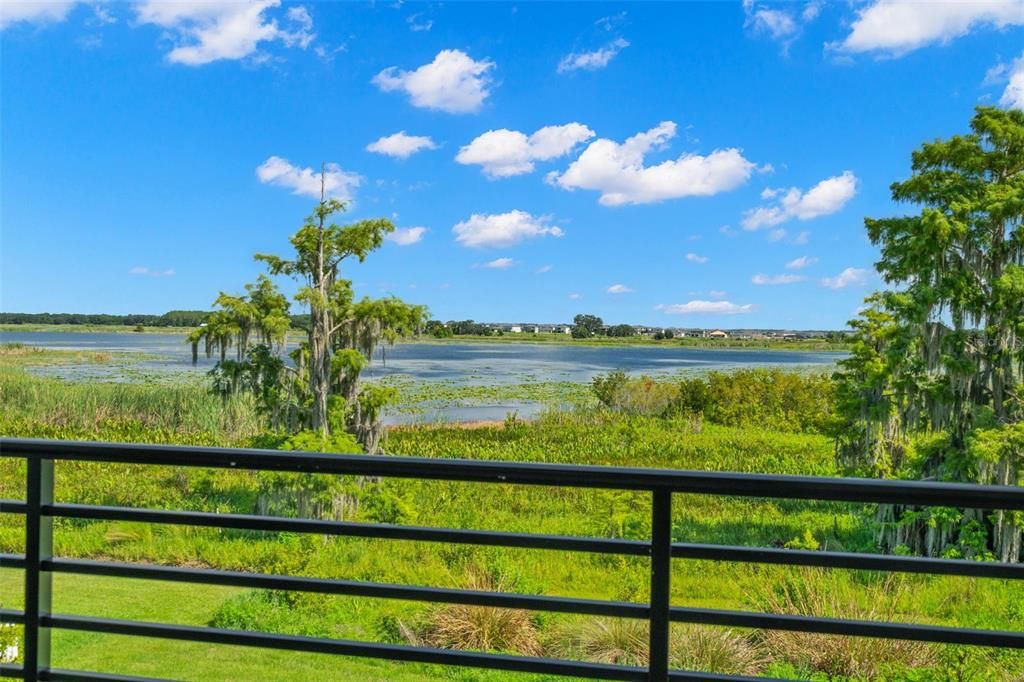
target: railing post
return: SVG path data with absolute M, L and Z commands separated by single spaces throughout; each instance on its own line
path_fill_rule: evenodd
M 669 656 L 671 551 L 672 535 L 672 491 L 668 489 L 654 489 L 652 499 L 651 575 L 650 594 L 649 648 L 649 680 L 662 682 L 668 680 Z
M 50 629 L 41 625 L 42 618 L 51 613 L 52 573 L 42 570 L 42 562 L 52 558 L 53 535 L 52 518 L 42 514 L 42 507 L 53 503 L 54 463 L 52 459 L 29 457 L 27 463 L 26 564 L 25 573 L 24 678 L 26 682 L 37 682 L 42 672 L 50 668 Z

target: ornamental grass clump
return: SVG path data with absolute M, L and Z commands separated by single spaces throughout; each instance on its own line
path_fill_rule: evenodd
M 831 678 L 876 679 L 894 670 L 930 668 L 938 663 L 935 647 L 921 642 L 773 630 L 759 632 L 759 638 L 775 659 Z M 795 570 L 787 579 L 773 584 L 768 581 L 761 583 L 766 586 L 754 599 L 754 608 L 773 613 L 873 621 L 899 621 L 901 604 L 907 599 L 905 579 L 894 575 L 861 587 L 842 577 L 814 569 Z
M 419 637 L 425 644 L 440 648 L 481 651 L 506 652 L 534 656 L 541 654 L 538 627 L 531 614 L 523 610 L 455 604 L 451 604 L 432 610 Z M 502 582 L 483 576 L 473 575 L 469 581 L 469 590 L 502 592 Z

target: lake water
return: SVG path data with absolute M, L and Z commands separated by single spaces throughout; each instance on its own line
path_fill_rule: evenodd
M 742 349 L 735 350 L 652 346 L 624 347 L 601 347 L 574 345 L 483 343 L 408 343 L 385 349 L 383 360 L 378 356 L 363 376 L 374 378 L 399 375 L 416 380 L 441 382 L 452 385 L 494 385 L 542 382 L 589 382 L 595 375 L 618 369 L 634 374 L 661 376 L 690 372 L 758 367 L 777 367 L 789 369 L 827 369 L 846 354 L 832 353 Z M 128 363 L 89 363 L 33 368 L 33 372 L 84 381 L 158 381 L 200 377 L 216 363 L 201 353 L 197 367 L 192 365 L 190 348 L 181 335 L 142 333 L 5 332 L 0 332 L 0 343 L 21 343 L 44 348 L 139 353 L 142 359 Z M 490 404 L 435 406 L 437 411 L 416 417 L 430 422 L 439 419 L 456 420 L 501 419 L 511 410 L 518 410 L 521 416 L 530 416 L 542 407 L 528 402 L 502 401 Z M 407 417 L 392 415 L 388 421 L 408 421 Z

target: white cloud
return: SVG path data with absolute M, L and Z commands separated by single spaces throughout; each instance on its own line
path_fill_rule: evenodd
M 859 181 L 853 173 L 847 170 L 840 175 L 822 180 L 805 193 L 794 187 L 787 190 L 779 189 L 766 189 L 761 196 L 765 199 L 779 199 L 775 206 L 761 207 L 746 211 L 742 223 L 746 230 L 755 230 L 765 227 L 778 225 L 794 218 L 804 221 L 839 211 L 856 193 Z
M 159 277 L 167 277 L 174 276 L 176 273 L 174 269 L 157 270 L 153 270 L 147 267 L 141 266 L 137 266 L 129 269 L 129 274 L 140 276 Z
M 558 73 L 564 73 L 579 70 L 597 70 L 606 67 L 619 52 L 631 44 L 623 38 L 617 38 L 602 48 L 589 52 L 571 53 L 560 60 L 557 69 Z
M 848 36 L 842 42 L 829 47 L 850 53 L 881 52 L 899 56 L 933 43 L 945 44 L 983 26 L 1003 27 L 1024 25 L 1024 0 L 980 0 L 940 2 L 921 2 L 913 0 L 878 0 L 860 10 Z
M 809 240 L 810 232 L 808 231 L 802 231 L 794 238 L 793 243 L 799 245 L 803 245 L 807 244 Z
M 405 159 L 420 151 L 436 149 L 438 147 L 429 136 L 411 136 L 403 130 L 391 135 L 382 137 L 367 146 L 367 151 L 381 154 L 401 159 Z
M 782 274 L 773 276 L 769 276 L 762 274 L 757 274 L 752 277 L 752 283 L 756 285 L 781 285 L 802 282 L 805 278 L 801 275 L 789 274 Z
M 521 132 L 506 129 L 492 130 L 482 134 L 460 149 L 456 157 L 457 163 L 480 165 L 490 178 L 502 178 L 532 172 L 535 166 L 533 162 L 553 159 L 565 155 L 577 145 L 593 137 L 595 133 L 585 125 L 574 122 L 564 125 L 543 127 L 529 136 Z
M 256 55 L 261 43 L 278 40 L 287 46 L 308 47 L 315 36 L 312 32 L 312 19 L 306 9 L 300 6 L 290 7 L 285 16 L 290 28 L 282 29 L 276 19 L 265 17 L 265 11 L 280 6 L 280 0 L 258 0 L 248 3 L 226 0 L 194 0 L 190 2 L 166 2 L 162 0 L 145 0 L 136 5 L 137 20 L 141 23 L 153 24 L 169 30 L 176 46 L 167 54 L 167 61 L 195 66 L 223 59 L 236 60 Z
M 802 32 L 804 25 L 816 19 L 820 12 L 820 4 L 818 0 L 813 0 L 804 5 L 801 10 L 793 3 L 770 7 L 758 4 L 753 0 L 744 0 L 745 26 L 754 33 L 767 35 L 773 40 L 782 44 L 784 51 L 788 49 L 791 44 Z
M 319 199 L 321 190 L 321 172 L 310 168 L 301 168 L 293 165 L 287 160 L 277 156 L 271 156 L 255 170 L 259 179 L 263 184 L 272 184 L 290 189 L 295 194 Z M 327 196 L 344 201 L 352 201 L 354 189 L 360 185 L 362 179 L 359 175 L 342 170 L 336 163 L 325 164 L 324 185 Z
M 703 264 L 708 262 L 710 258 L 693 253 L 687 253 L 685 257 L 687 261 L 698 264 Z
M 398 229 L 384 237 L 386 239 L 395 243 L 400 246 L 412 245 L 421 241 L 423 236 L 428 231 L 427 227 L 417 227 Z
M 826 277 L 821 280 L 821 284 L 826 287 L 833 289 L 840 289 L 855 285 L 862 285 L 866 283 L 867 270 L 849 267 L 845 269 L 838 275 L 834 277 Z
M 553 269 L 553 265 L 546 265 L 539 267 L 536 271 L 537 274 L 544 274 L 549 272 Z
M 571 300 L 578 300 L 582 297 L 581 294 L 577 293 L 570 293 L 568 297 Z
M 1016 59 L 1008 69 L 1008 80 L 1007 85 L 1001 97 L 1000 102 L 1003 106 L 1015 108 L 1024 110 L 1024 52 L 1020 57 Z
M 591 143 L 563 174 L 549 173 L 547 181 L 569 191 L 578 188 L 601 191 L 600 204 L 608 206 L 649 203 L 690 196 L 708 196 L 735 188 L 748 180 L 754 167 L 736 148 L 716 150 L 706 156 L 688 154 L 651 166 L 643 166 L 644 156 L 652 150 L 661 148 L 676 135 L 677 124 L 666 120 L 653 129 L 634 135 L 621 144 L 602 138 Z
M 768 234 L 767 239 L 770 242 L 776 242 L 782 240 L 787 235 L 787 231 L 783 228 L 772 229 Z
M 501 257 L 488 262 L 483 265 L 483 267 L 491 269 L 507 269 L 513 266 L 516 262 L 511 258 L 505 257 Z
M 756 31 L 766 32 L 775 40 L 784 40 L 796 34 L 799 28 L 794 16 L 787 11 L 778 9 L 759 8 L 748 14 L 747 23 Z
M 613 284 L 606 289 L 607 293 L 614 294 L 618 294 L 631 293 L 635 291 L 631 288 L 622 284 Z
M 59 22 L 65 20 L 71 9 L 78 4 L 78 0 L 3 0 L 0 4 L 0 30 L 13 24 L 21 22 L 40 24 Z
M 383 70 L 371 80 L 383 92 L 402 91 L 409 95 L 412 104 L 417 107 L 439 110 L 451 113 L 470 113 L 478 111 L 490 93 L 491 80 L 488 73 L 495 65 L 490 61 L 476 61 L 460 50 L 445 49 L 439 52 L 431 63 L 423 65 L 412 71 L 405 71 L 393 66 Z
M 416 32 L 421 32 L 430 31 L 434 23 L 432 19 L 419 20 L 423 13 L 417 13 L 407 17 L 406 21 L 411 31 Z
M 564 232 L 556 226 L 549 225 L 550 220 L 547 216 L 534 217 L 530 213 L 519 210 L 513 210 L 503 214 L 474 214 L 467 220 L 457 223 L 453 228 L 458 244 L 469 247 L 506 247 L 514 245 L 524 240 L 548 235 L 556 237 L 562 237 Z
M 699 314 L 728 315 L 750 313 L 756 311 L 756 306 L 752 304 L 737 304 L 723 300 L 717 301 L 693 300 L 682 304 L 660 305 L 655 308 L 669 314 Z
M 802 256 L 786 263 L 785 267 L 788 269 L 802 269 L 818 262 L 818 259 L 814 257 Z

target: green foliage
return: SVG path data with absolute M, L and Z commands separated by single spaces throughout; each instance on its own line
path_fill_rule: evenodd
M 838 451 L 843 464 L 849 471 L 887 476 L 941 477 L 950 480 L 1013 484 L 1021 464 L 1020 447 L 981 449 L 990 456 L 999 450 L 998 459 L 982 466 L 970 444 L 979 440 L 974 430 L 997 424 L 1011 426 L 1024 421 L 1024 256 L 1024 110 L 977 107 L 969 133 L 923 144 L 912 156 L 912 176 L 891 186 L 894 201 L 917 206 L 918 214 L 864 221 L 870 238 L 881 250 L 877 271 L 893 289 L 873 296 L 861 318 L 854 322 L 853 352 L 837 375 L 839 403 Z M 990 549 L 1002 561 L 1018 561 L 1021 555 L 1021 525 L 1004 515 L 991 522 Z M 937 544 L 922 536 L 908 542 L 889 533 L 882 544 L 927 547 L 930 553 L 942 553 L 960 541 L 954 527 Z M 927 459 L 903 457 L 918 434 L 943 433 L 946 445 Z M 908 525 L 894 531 L 906 537 Z M 965 515 L 958 523 L 967 524 L 974 520 Z
M 706 375 L 683 379 L 677 383 L 654 380 L 648 377 L 630 379 L 622 370 L 593 378 L 592 390 L 602 405 L 624 413 L 654 416 L 701 416 L 708 422 L 733 426 L 759 426 L 784 431 L 823 433 L 830 431 L 833 420 L 833 383 L 826 375 L 788 373 L 777 370 L 755 369 L 732 372 L 711 372 Z
M 589 338 L 599 334 L 603 331 L 604 324 L 601 318 L 590 314 L 579 314 L 574 317 L 574 322 L 571 331 L 571 336 L 575 339 L 580 339 Z

